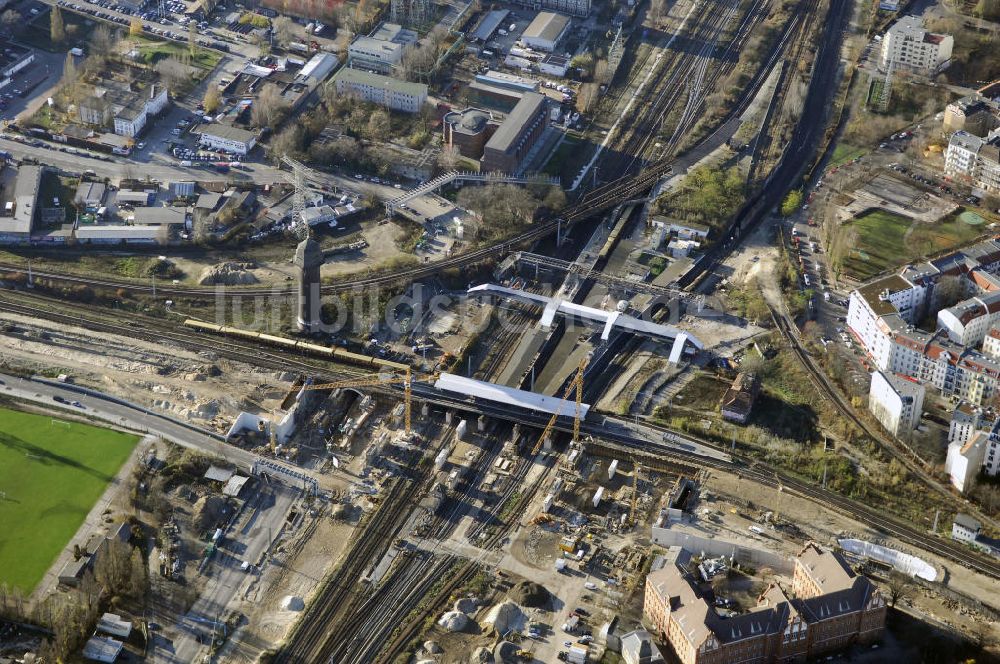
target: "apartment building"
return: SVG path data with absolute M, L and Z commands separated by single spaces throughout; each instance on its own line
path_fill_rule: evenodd
M 947 105 L 945 109 L 943 121 L 943 128 L 946 133 L 964 131 L 975 136 L 981 137 L 985 136 L 1000 124 L 1000 117 L 996 103 L 977 94 L 962 98 Z
M 1000 361 L 975 349 L 973 345 L 984 340 L 995 321 L 993 311 L 999 302 L 1000 282 L 995 273 L 1000 264 L 1000 241 L 989 240 L 927 263 L 907 266 L 898 274 L 876 279 L 851 292 L 846 325 L 872 359 L 876 369 L 913 378 L 937 389 L 946 396 L 957 396 L 977 405 L 994 395 L 1000 383 Z M 940 308 L 943 289 L 936 288 L 944 277 L 957 278 L 962 292 L 974 294 L 969 299 L 939 312 L 937 329 L 932 333 L 915 328 L 915 323 Z
M 545 10 L 553 11 L 580 17 L 585 17 L 589 15 L 592 5 L 592 0 L 515 0 L 515 4 L 529 8 L 536 11 Z
M 925 388 L 912 380 L 903 378 L 891 373 L 877 371 L 872 373 L 869 397 L 869 410 L 884 428 L 894 436 L 898 437 L 906 435 L 918 426 L 922 410 Z
M 879 68 L 884 71 L 890 67 L 905 69 L 930 74 L 937 72 L 951 59 L 954 41 L 951 35 L 930 33 L 924 30 L 921 18 L 913 16 L 903 16 L 886 33 L 882 39 L 879 63 Z
M 408 30 L 397 24 L 384 23 L 369 36 L 358 36 L 348 48 L 348 67 L 372 71 L 382 74 L 389 74 L 399 65 L 408 48 L 418 41 L 418 36 L 416 32 Z
M 409 113 L 418 113 L 427 99 L 428 89 L 426 84 L 406 82 L 378 74 L 344 67 L 333 78 L 338 94 L 354 94 L 366 101 L 372 102 L 392 110 Z
M 987 192 L 1000 192 L 1000 130 L 993 130 L 984 139 L 966 131 L 957 131 L 952 135 L 944 155 L 945 161 L 944 171 L 946 175 L 963 179 Z
M 656 634 L 670 645 L 678 659 L 684 664 L 767 664 L 773 662 L 797 662 L 857 643 L 870 643 L 880 638 L 885 624 L 886 604 L 879 590 L 864 577 L 857 576 L 838 554 L 826 551 L 810 543 L 797 555 L 791 592 L 773 583 L 759 596 L 756 608 L 740 615 L 723 618 L 716 612 L 695 576 L 688 571 L 689 557 L 683 549 L 671 547 L 671 561 L 647 575 L 644 602 L 644 614 Z
M 102 126 L 110 125 L 116 134 L 133 138 L 139 135 L 145 127 L 151 117 L 160 113 L 166 108 L 168 101 L 168 90 L 160 85 L 153 84 L 140 91 L 134 91 L 122 88 L 123 83 L 116 81 L 106 81 L 95 87 L 92 94 L 79 103 L 77 112 L 80 121 L 84 124 Z
M 945 469 L 953 486 L 959 491 L 964 493 L 970 489 L 980 472 L 995 477 L 1000 471 L 1000 418 L 991 412 L 986 412 L 970 404 L 962 403 L 954 410 L 949 429 L 948 446 Z

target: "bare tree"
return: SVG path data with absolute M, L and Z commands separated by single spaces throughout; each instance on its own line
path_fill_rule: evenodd
M 373 140 L 383 141 L 388 139 L 391 127 L 390 118 L 387 112 L 381 108 L 371 113 L 367 124 L 366 131 L 367 137 Z
M 108 55 L 114 50 L 117 40 L 116 35 L 112 33 L 110 27 L 104 24 L 99 24 L 92 32 L 89 40 L 91 53 L 100 55 L 103 57 Z
M 66 33 L 65 26 L 60 7 L 58 6 L 53 6 L 50 12 L 50 35 L 53 42 L 59 44 L 63 43 L 66 38 Z
M 0 21 L 7 30 L 13 31 L 15 27 L 20 24 L 22 17 L 20 13 L 13 9 L 9 9 L 0 14 Z
M 168 89 L 175 90 L 191 76 L 191 68 L 183 64 L 176 57 L 171 57 L 158 62 L 155 68 Z
M 257 127 L 273 127 L 279 123 L 281 117 L 287 109 L 287 105 L 282 98 L 278 89 L 275 85 L 266 85 L 255 100 L 251 108 L 251 123 Z
M 295 25 L 291 19 L 285 16 L 279 16 L 271 20 L 271 26 L 275 40 L 282 46 L 287 46 L 295 37 L 294 31 Z
M 914 588 L 911 579 L 907 576 L 901 573 L 893 571 L 889 573 L 886 586 L 888 592 L 889 606 L 894 608 L 896 603 L 910 597 Z
M 129 589 L 131 585 L 131 546 L 118 538 L 108 539 L 107 545 L 96 559 L 94 566 L 95 579 L 113 595 L 117 595 Z
M 438 158 L 438 166 L 445 171 L 452 171 L 457 167 L 460 157 L 460 153 L 457 147 L 453 145 L 444 145 Z
M 581 86 L 577 97 L 576 104 L 577 109 L 582 113 L 587 113 L 591 108 L 597 97 L 598 91 L 598 87 L 596 83 L 586 83 Z

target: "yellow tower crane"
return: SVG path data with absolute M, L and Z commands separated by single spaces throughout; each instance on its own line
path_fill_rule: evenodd
M 551 417 L 531 452 L 530 457 L 537 455 L 546 438 L 550 435 L 561 412 L 561 407 L 572 394 L 575 388 L 575 412 L 574 417 L 573 440 L 578 441 L 580 436 L 581 416 L 582 410 L 583 378 L 584 372 L 590 360 L 590 353 L 581 360 L 576 374 L 568 386 L 563 396 L 563 400 Z
M 394 370 L 373 374 L 367 374 L 339 381 L 327 383 L 320 383 L 303 386 L 303 390 L 328 390 L 344 388 L 353 388 L 383 385 L 403 384 L 404 388 L 405 418 L 405 431 L 408 437 L 412 432 L 412 382 L 416 380 L 429 382 L 437 379 L 438 373 L 414 375 L 411 369 L 407 368 L 403 370 Z

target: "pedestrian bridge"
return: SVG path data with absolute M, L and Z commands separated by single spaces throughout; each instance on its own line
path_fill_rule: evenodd
M 550 328 L 557 315 L 582 323 L 602 327 L 601 340 L 608 340 L 612 330 L 616 329 L 663 342 L 674 342 L 669 357 L 671 362 L 677 362 L 681 358 L 685 344 L 689 343 L 698 350 L 703 350 L 703 344 L 694 336 L 675 327 L 644 320 L 615 311 L 607 311 L 537 294 L 493 284 L 484 284 L 468 289 L 468 295 L 483 297 L 497 297 L 522 302 L 543 308 L 540 324 L 544 330 Z

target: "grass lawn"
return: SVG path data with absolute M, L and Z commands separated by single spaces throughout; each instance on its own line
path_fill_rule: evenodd
M 154 65 L 161 60 L 171 57 L 184 58 L 188 53 L 188 44 L 156 39 L 147 35 L 143 35 L 132 39 L 137 43 L 143 61 L 148 64 Z M 208 71 L 212 71 L 221 59 L 222 54 L 216 51 L 198 47 L 195 56 L 190 59 L 190 65 Z
M 552 154 L 542 170 L 545 174 L 562 177 L 567 184 L 577 173 L 585 158 L 589 158 L 591 152 L 586 149 L 580 149 L 586 145 L 582 138 L 572 135 L 567 135 L 561 144 Z
M 6 494 L 0 501 L 0 581 L 31 592 L 78 529 L 91 509 L 132 451 L 138 440 L 136 436 L 88 425 L 55 421 L 51 417 L 0 408 L 0 491 Z
M 960 219 L 961 209 L 938 222 L 931 224 L 915 222 L 906 217 L 882 211 L 868 213 L 851 222 L 858 235 L 857 244 L 843 262 L 843 269 L 846 274 L 860 280 L 865 280 L 892 267 L 916 260 L 970 243 L 985 231 L 983 225 L 972 225 Z
M 837 167 L 850 161 L 867 153 L 865 148 L 856 147 L 845 143 L 838 143 L 835 148 L 830 160 L 829 167 Z
M 883 271 L 892 265 L 904 263 L 908 259 L 904 250 L 904 237 L 911 224 L 910 218 L 881 211 L 876 211 L 861 216 L 851 223 L 858 235 L 857 244 L 843 260 L 843 272 L 859 280 L 865 280 Z
M 907 239 L 907 247 L 915 256 L 924 256 L 940 252 L 959 245 L 967 244 L 986 231 L 983 225 L 972 225 L 960 219 L 961 209 L 934 224 L 915 224 Z

